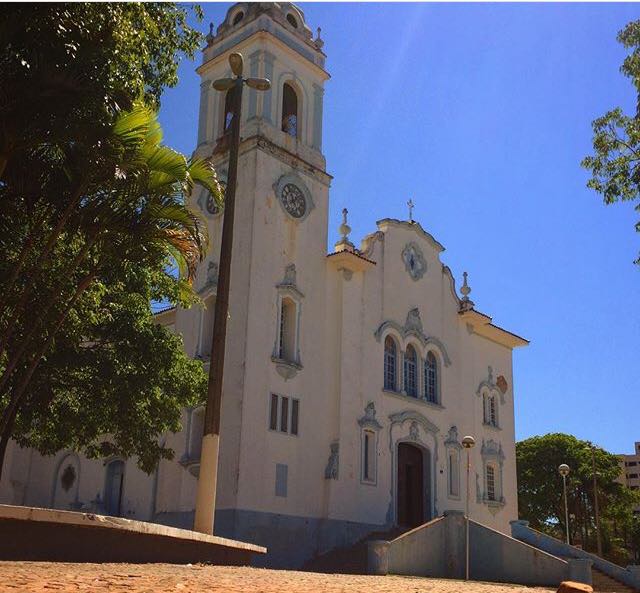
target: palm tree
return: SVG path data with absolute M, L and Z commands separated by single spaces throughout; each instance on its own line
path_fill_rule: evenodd
M 0 419 L 0 473 L 5 450 L 19 409 L 28 400 L 28 386 L 35 371 L 79 301 L 100 277 L 107 264 L 137 265 L 156 257 L 179 267 L 183 291 L 189 291 L 198 266 L 204 257 L 208 244 L 206 224 L 199 214 L 188 207 L 187 200 L 197 185 L 204 187 L 220 203 L 222 199 L 215 172 L 208 161 L 187 158 L 162 144 L 162 133 L 155 111 L 137 103 L 131 110 L 117 114 L 108 142 L 84 147 L 81 139 L 62 146 L 39 145 L 25 159 L 25 169 L 35 161 L 49 174 L 53 164 L 64 163 L 64 191 L 52 193 L 50 186 L 43 187 L 36 201 L 41 206 L 42 218 L 27 234 L 14 266 L 3 283 L 0 325 L 0 403 L 3 407 Z M 0 190 L 0 199 L 8 199 L 18 209 L 25 200 L 20 200 L 21 185 L 10 180 L 28 177 L 30 171 L 10 172 Z M 53 263 L 62 253 L 64 274 L 52 273 Z M 30 305 L 35 299 L 40 305 L 35 312 Z

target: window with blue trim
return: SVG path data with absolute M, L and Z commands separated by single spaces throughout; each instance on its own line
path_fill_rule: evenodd
M 384 389 L 387 390 L 393 391 L 397 390 L 396 383 L 397 348 L 394 340 L 388 335 L 385 340 L 384 349 Z
M 410 345 L 406 348 L 404 363 L 404 389 L 407 395 L 413 397 L 417 397 L 417 355 L 414 347 Z
M 432 352 L 428 352 L 425 360 L 424 369 L 425 399 L 429 402 L 438 403 L 438 367 L 436 357 Z

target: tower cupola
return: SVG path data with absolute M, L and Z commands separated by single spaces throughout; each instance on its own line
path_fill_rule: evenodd
M 242 97 L 241 138 L 260 137 L 315 167 L 325 170 L 325 162 L 322 153 L 322 129 L 324 82 L 330 77 L 324 68 L 326 57 L 322 50 L 324 43 L 318 30 L 315 40 L 301 9 L 292 3 L 249 3 L 239 2 L 230 7 L 223 22 L 214 30 L 212 26 L 203 53 L 203 64 L 197 69 L 201 77 L 201 97 L 198 136 L 198 152 L 202 155 L 224 152 L 231 119 L 231 91 L 226 95 L 211 88 L 211 83 L 217 79 L 231 76 L 228 64 L 228 55 L 232 52 L 241 52 L 245 61 L 245 70 L 249 77 L 268 78 L 271 82 L 271 90 L 259 93 L 248 88 Z

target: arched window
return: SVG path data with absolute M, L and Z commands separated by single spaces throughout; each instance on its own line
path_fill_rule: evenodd
M 483 409 L 484 407 L 483 419 L 485 424 L 491 426 L 498 427 L 498 420 L 497 399 L 495 394 L 489 393 L 485 393 L 483 397 Z
M 244 16 L 244 12 L 242 11 L 241 11 L 237 13 L 232 22 L 232 25 L 236 25 L 242 20 Z
M 293 137 L 298 137 L 298 100 L 297 95 L 293 87 L 286 82 L 283 86 L 282 111 L 282 131 Z
M 424 375 L 425 399 L 429 402 L 438 403 L 438 367 L 435 355 L 430 350 L 427 354 L 424 365 Z
M 105 492 L 105 508 L 107 515 L 114 516 L 121 516 L 122 507 L 123 485 L 124 471 L 124 462 L 121 460 L 113 460 L 107 466 Z
M 488 501 L 496 501 L 496 482 L 495 469 L 492 464 L 486 464 L 486 497 Z
M 392 337 L 387 336 L 384 345 L 384 390 L 396 391 L 396 375 L 397 353 L 396 344 Z
M 279 337 L 279 359 L 287 361 L 294 362 L 296 357 L 295 349 L 297 325 L 297 309 L 296 304 L 290 297 L 283 297 L 281 303 Z
M 210 359 L 212 346 L 214 325 L 215 303 L 215 294 L 204 298 L 204 307 L 201 313 L 201 321 L 199 347 L 198 352 L 201 358 Z
M 417 397 L 417 355 L 414 347 L 410 345 L 406 349 L 404 361 L 404 389 L 407 395 L 413 397 Z
M 201 456 L 204 427 L 204 421 L 205 411 L 204 407 L 200 407 L 191 411 L 191 418 L 189 448 L 189 458 L 193 460 L 199 460 Z
M 298 24 L 294 16 L 290 13 L 286 16 L 287 21 L 295 28 L 298 28 Z
M 225 97 L 224 112 L 223 127 L 224 133 L 230 133 L 231 129 L 231 124 L 233 119 L 234 99 L 234 88 L 228 90 Z
M 459 455 L 459 451 L 451 446 L 448 451 L 448 494 L 452 497 L 458 497 L 460 494 L 460 478 Z
M 497 426 L 497 404 L 495 395 L 491 395 L 489 398 L 489 423 L 493 426 Z

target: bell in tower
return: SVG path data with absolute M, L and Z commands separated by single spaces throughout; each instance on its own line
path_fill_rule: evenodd
M 229 76 L 228 55 L 235 50 L 244 56 L 248 76 L 268 78 L 272 84 L 271 90 L 263 93 L 248 89 L 243 100 L 241 130 L 242 138 L 260 137 L 312 165 L 324 170 L 325 164 L 322 154 L 322 123 L 324 82 L 330 77 L 324 69 L 325 56 L 319 30 L 315 39 L 299 7 L 291 3 L 237 3 L 230 8 L 222 24 L 208 35 L 202 64 L 198 69 L 201 79 L 201 98 L 198 135 L 198 153 L 202 156 L 226 151 L 231 119 L 231 91 L 220 93 L 211 88 L 211 84 L 215 79 Z
M 269 475 L 278 481 L 278 492 L 287 490 L 287 479 L 299 479 L 305 464 L 303 459 L 284 462 L 279 457 L 279 437 L 285 433 L 296 437 L 299 419 L 312 411 L 309 403 L 305 409 L 301 398 L 328 392 L 321 351 L 325 326 L 322 311 L 326 310 L 328 201 L 330 180 L 322 150 L 323 94 L 328 75 L 320 35 L 313 36 L 302 11 L 292 3 L 236 3 L 228 10 L 224 22 L 209 34 L 200 67 L 201 87 L 197 156 L 211 160 L 223 186 L 228 168 L 233 95 L 213 89 L 214 80 L 233 77 L 228 58 L 234 51 L 243 55 L 245 77 L 270 79 L 271 89 L 263 92 L 244 86 L 240 116 L 240 135 L 223 388 L 217 509 L 250 509 L 266 513 L 276 512 L 279 499 L 273 500 L 271 478 L 256 486 L 256 459 L 250 451 L 258 451 Z M 217 295 L 216 272 L 219 268 L 223 213 L 204 192 L 195 198 L 209 225 L 210 251 L 198 274 L 195 286 L 207 308 L 180 312 L 179 325 L 189 351 L 208 364 L 213 330 L 213 311 Z M 268 429 L 266 407 L 279 417 L 277 429 Z M 228 534 L 243 535 L 238 524 Z M 281 397 L 275 405 L 273 393 Z

